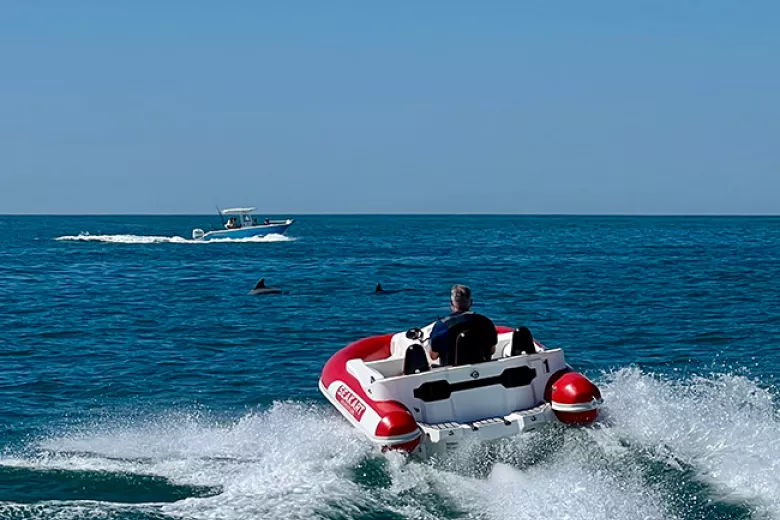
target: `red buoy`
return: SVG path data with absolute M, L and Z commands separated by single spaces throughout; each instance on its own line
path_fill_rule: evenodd
M 595 385 L 582 374 L 575 372 L 568 372 L 563 374 L 558 378 L 549 380 L 552 384 L 549 393 L 551 406 L 558 420 L 568 425 L 586 425 L 595 421 L 598 415 L 598 410 L 602 402 L 600 391 Z

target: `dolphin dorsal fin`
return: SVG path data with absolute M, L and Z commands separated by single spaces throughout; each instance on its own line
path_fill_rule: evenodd
M 381 283 L 378 283 L 376 287 L 375 292 L 382 292 L 383 290 Z
M 261 278 L 258 282 L 255 287 L 255 289 L 258 289 L 265 288 L 265 283 L 264 278 Z

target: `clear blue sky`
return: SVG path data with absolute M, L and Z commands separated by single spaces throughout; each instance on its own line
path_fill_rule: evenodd
M 257 205 L 266 213 L 371 212 L 544 213 L 780 213 L 780 2 L 669 1 L 665 2 L 335 2 L 56 1 L 0 3 L 0 213 L 207 213 L 215 205 Z

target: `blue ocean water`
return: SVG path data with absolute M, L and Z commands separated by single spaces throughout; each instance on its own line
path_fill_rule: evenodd
M 608 519 L 689 519 L 780 518 L 780 426 L 777 412 L 780 330 L 780 218 L 365 216 L 302 216 L 285 236 L 222 244 L 187 241 L 192 228 L 218 224 L 215 217 L 0 217 L 0 452 L 0 518 L 136 518 L 518 519 L 529 518 Z M 526 324 L 545 345 L 564 348 L 569 362 L 598 382 L 606 400 L 603 416 L 594 428 L 576 430 L 561 428 L 463 452 L 449 461 L 418 462 L 376 453 L 328 406 L 316 387 L 321 366 L 333 352 L 357 338 L 426 324 L 447 312 L 448 288 L 453 282 L 471 285 L 477 309 L 504 325 Z M 247 294 L 261 276 L 285 294 L 255 298 Z M 380 296 L 372 294 L 376 283 L 412 291 Z

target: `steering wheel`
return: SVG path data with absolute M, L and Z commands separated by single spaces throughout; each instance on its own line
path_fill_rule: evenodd
M 412 340 L 420 340 L 423 336 L 422 330 L 418 328 L 411 328 L 413 329 L 409 329 L 406 333 L 406 338 Z
M 430 341 L 430 337 L 424 337 L 424 334 L 421 328 L 411 328 L 406 333 L 406 338 L 413 341 L 417 341 L 424 346 Z

